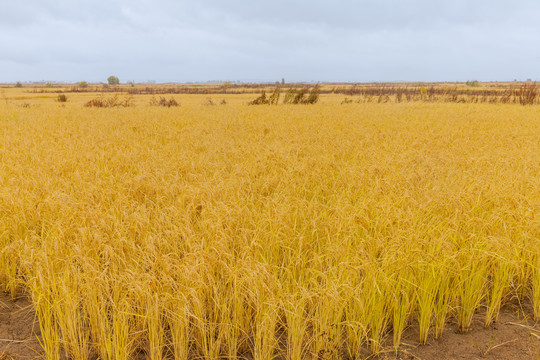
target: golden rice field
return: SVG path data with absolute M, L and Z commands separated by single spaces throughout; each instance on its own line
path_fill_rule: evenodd
M 400 347 L 404 330 L 414 325 L 416 338 L 422 343 L 444 336 L 448 321 L 456 321 L 462 333 L 469 330 L 473 316 L 482 316 L 487 326 L 497 319 L 501 305 L 519 302 L 530 317 L 540 319 L 540 107 L 496 104 L 400 103 L 340 104 L 344 97 L 325 94 L 316 105 L 246 106 L 253 95 L 214 95 L 214 100 L 226 99 L 227 105 L 204 106 L 205 95 L 176 95 L 182 106 L 167 108 L 148 106 L 149 97 L 135 97 L 133 107 L 101 109 L 82 106 L 93 94 L 70 94 L 67 104 L 56 103 L 53 96 L 33 95 L 9 88 L 0 101 L 0 285 L 14 297 L 28 294 L 40 323 L 42 349 L 47 359 L 130 359 L 142 354 L 150 359 L 362 359 Z

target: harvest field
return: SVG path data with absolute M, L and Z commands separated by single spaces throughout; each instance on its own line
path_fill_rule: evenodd
M 39 321 L 40 348 L 35 351 L 49 359 L 256 359 L 355 359 L 414 354 L 403 334 L 412 334 L 420 350 L 454 334 L 454 329 L 465 337 L 480 319 L 487 328 L 497 322 L 502 305 L 517 309 L 514 322 L 527 329 L 532 344 L 538 345 L 539 327 L 531 321 L 540 319 L 540 107 L 537 100 L 525 106 L 516 101 L 468 101 L 467 92 L 454 100 L 428 99 L 429 88 L 405 102 L 392 93 L 381 101 L 366 101 L 368 94 L 323 91 L 317 104 L 248 105 L 261 91 L 198 93 L 132 93 L 127 85 L 115 101 L 129 105 L 104 108 L 85 106 L 94 98 L 107 102 L 115 93 L 41 88 L 0 88 L 0 285 L 13 299 L 28 298 Z M 162 97 L 175 100 L 178 106 L 158 106 Z M 66 102 L 60 102 L 59 93 L 66 93 Z

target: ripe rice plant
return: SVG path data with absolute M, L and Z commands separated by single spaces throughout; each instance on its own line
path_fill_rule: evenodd
M 159 100 L 155 97 L 152 97 L 149 104 L 152 106 L 174 107 L 180 105 L 176 100 L 176 99 L 172 97 L 169 99 L 164 98 L 166 97 L 160 97 Z
M 469 331 L 473 319 L 482 318 L 486 326 L 497 320 L 505 305 L 518 300 L 526 315 L 540 318 L 540 166 L 538 160 L 540 125 L 537 105 L 502 104 L 407 101 L 405 90 L 399 103 L 373 94 L 373 101 L 356 101 L 341 106 L 343 94 L 326 94 L 324 84 L 314 106 L 246 106 L 246 102 L 263 87 L 247 88 L 254 93 L 224 96 L 228 106 L 203 106 L 208 95 L 174 95 L 182 105 L 182 114 L 149 105 L 152 94 L 136 94 L 137 106 L 96 109 L 83 106 L 95 95 L 73 93 L 63 108 L 48 98 L 29 108 L 1 105 L 0 110 L 0 286 L 13 297 L 30 296 L 40 323 L 42 352 L 49 359 L 128 359 L 138 357 L 160 360 L 177 359 L 362 359 L 402 350 L 408 330 L 423 344 L 449 333 L 444 331 L 457 323 L 461 332 Z M 299 92 L 282 89 L 286 103 L 293 103 Z M 309 100 L 309 89 L 300 98 Z
M 120 100 L 119 96 L 116 94 L 111 97 L 106 97 L 102 95 L 100 97 L 89 100 L 85 105 L 87 107 L 102 107 L 106 108 L 111 107 L 128 107 L 133 105 L 133 96 L 127 96 L 122 100 Z
M 320 93 L 320 89 L 318 85 L 317 85 L 311 89 L 308 94 L 307 88 L 302 88 L 297 91 L 291 89 L 287 92 L 283 101 L 284 104 L 314 104 L 318 102 Z M 265 90 L 263 90 L 260 96 L 249 102 L 249 105 L 276 105 L 279 103 L 280 93 L 281 91 L 279 87 L 276 87 L 273 91 L 271 95 L 267 98 Z M 306 93 L 308 95 L 306 98 Z

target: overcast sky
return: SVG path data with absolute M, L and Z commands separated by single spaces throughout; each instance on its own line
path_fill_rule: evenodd
M 0 0 L 0 82 L 29 81 L 105 81 L 110 74 L 118 76 L 121 82 L 136 81 L 180 82 L 213 80 L 274 81 L 284 78 L 288 81 L 439 81 L 540 79 L 540 0 L 326 0 L 151 0 Z

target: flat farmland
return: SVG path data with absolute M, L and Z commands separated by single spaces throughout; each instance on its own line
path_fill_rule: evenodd
M 403 102 L 346 101 L 343 94 L 323 93 L 318 103 L 310 105 L 247 105 L 256 94 L 164 94 L 180 106 L 156 106 L 154 95 L 132 95 L 125 107 L 100 108 L 83 106 L 94 97 L 111 98 L 113 94 L 67 93 L 67 102 L 58 102 L 57 95 L 5 88 L 0 103 L 0 283 L 6 294 L 0 302 L 15 312 L 17 301 L 32 313 L 21 324 L 30 325 L 35 314 L 35 334 L 19 341 L 34 341 L 37 354 L 24 349 L 14 340 L 3 350 L 16 358 L 40 354 L 48 359 L 291 359 L 421 358 L 430 347 L 448 355 L 467 347 L 473 356 L 492 356 L 510 346 L 520 358 L 537 358 L 540 314 L 540 109 L 538 105 L 432 102 L 415 99 Z M 510 332 L 494 337 L 497 327 L 524 330 L 520 334 Z M 117 101 L 123 102 L 129 95 L 119 94 Z

